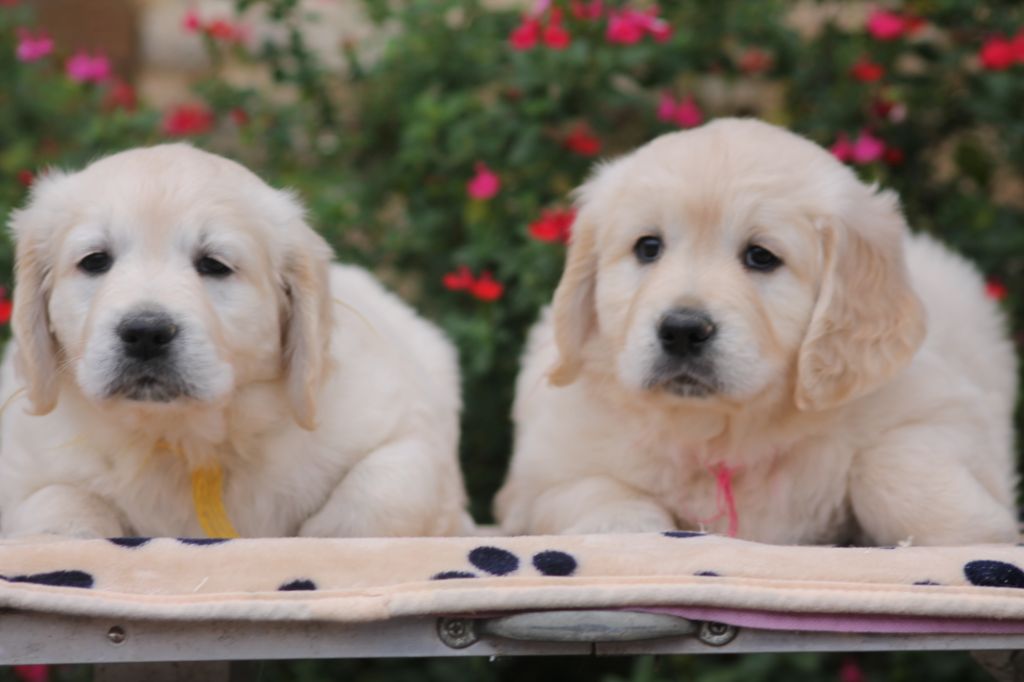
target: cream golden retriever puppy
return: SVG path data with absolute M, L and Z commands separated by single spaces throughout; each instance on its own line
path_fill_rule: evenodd
M 839 542 L 943 544 L 1014 541 L 1015 536 L 1012 414 L 1017 365 L 998 310 L 984 295 L 982 279 L 971 265 L 927 237 L 908 234 L 895 194 L 865 185 L 825 150 L 789 132 L 752 120 L 721 120 L 695 130 L 669 134 L 604 167 L 579 191 L 579 212 L 565 270 L 552 305 L 531 334 L 517 388 L 515 451 L 508 480 L 497 498 L 496 513 L 510 533 L 580 533 L 701 528 L 774 544 Z
M 304 222 L 303 210 L 292 194 L 272 189 L 240 165 L 182 144 L 117 153 L 73 174 L 53 172 L 35 186 L 29 204 L 10 220 L 18 248 L 12 343 L 2 367 L 3 410 L 0 435 L 0 520 L 5 535 L 52 533 L 79 536 L 201 536 L 199 498 L 194 496 L 190 473 L 217 467 L 223 482 L 222 505 L 228 519 L 242 536 L 344 536 L 452 534 L 470 530 L 456 453 L 460 401 L 456 354 L 444 336 L 360 269 L 330 264 L 331 248 Z

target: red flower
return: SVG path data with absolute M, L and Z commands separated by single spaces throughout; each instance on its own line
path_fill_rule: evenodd
M 49 678 L 49 665 L 41 664 L 25 665 L 14 666 L 13 671 L 16 679 L 20 682 L 48 682 Z
M 553 49 L 559 50 L 567 48 L 571 42 L 571 35 L 561 24 L 552 23 L 545 27 L 543 33 L 544 44 Z
M 205 33 L 212 38 L 226 42 L 239 42 L 243 40 L 245 35 L 245 30 L 241 25 L 235 24 L 223 19 L 217 19 L 208 23 L 204 28 Z
M 460 266 L 457 270 L 446 274 L 442 279 L 443 286 L 452 291 L 464 291 L 481 301 L 492 302 L 502 297 L 504 290 L 504 285 L 496 281 L 489 271 L 483 271 L 477 279 L 467 266 Z
M 239 127 L 246 127 L 250 121 L 249 115 L 245 109 L 241 107 L 236 107 L 230 110 L 229 115 L 232 121 Z
M 901 149 L 894 147 L 887 147 L 884 152 L 883 157 L 886 163 L 891 166 L 900 166 L 905 160 L 905 154 Z
M 888 41 L 898 39 L 908 32 L 910 25 L 908 18 L 904 15 L 880 9 L 876 9 L 871 12 L 867 21 L 867 30 L 876 40 Z
M 1018 59 L 1015 43 L 1001 36 L 997 36 L 987 40 L 981 47 L 979 55 L 982 65 L 985 69 L 996 71 L 1009 69 Z
M 603 0 L 589 0 L 589 2 L 582 0 L 571 0 L 570 7 L 570 11 L 576 19 L 587 20 L 595 20 L 600 19 L 604 12 Z
M 443 286 L 449 290 L 454 291 L 460 291 L 469 290 L 473 285 L 475 281 L 471 272 L 467 266 L 460 266 L 458 270 L 445 274 L 442 279 Z
M 1009 291 L 1005 284 L 1001 281 L 995 278 L 989 278 L 986 283 L 985 288 L 986 297 L 996 301 L 1003 301 L 1008 295 Z
M 177 107 L 166 114 L 163 120 L 162 129 L 165 134 L 175 136 L 183 136 L 203 134 L 212 129 L 214 122 L 214 115 L 203 106 L 194 104 L 185 104 Z
M 523 22 L 512 31 L 509 37 L 509 42 L 512 48 L 518 51 L 523 51 L 531 49 L 536 46 L 540 38 L 541 28 L 540 22 L 535 18 L 524 18 Z
M 7 296 L 6 288 L 0 287 L 0 324 L 6 324 L 10 321 L 13 308 L 13 303 Z
M 866 58 L 861 58 L 850 70 L 851 75 L 857 80 L 863 82 L 875 82 L 880 80 L 885 74 L 885 70 L 882 65 L 872 62 Z
M 131 112 L 137 108 L 137 99 L 136 92 L 132 85 L 118 78 L 114 80 L 113 84 L 108 88 L 104 101 L 104 108 L 108 111 L 119 109 Z
M 859 663 L 855 657 L 848 655 L 843 660 L 839 673 L 840 682 L 865 682 L 865 676 Z
M 22 169 L 17 172 L 17 178 L 20 184 L 27 189 L 35 182 L 35 174 L 30 170 L 26 169 Z
M 600 153 L 602 146 L 602 142 L 590 129 L 586 124 L 582 124 L 575 127 L 563 141 L 563 145 L 569 150 L 581 156 L 587 157 L 591 157 Z
M 572 209 L 560 210 L 545 210 L 541 212 L 541 217 L 528 225 L 528 230 L 531 237 L 539 241 L 568 243 L 571 233 L 571 228 L 576 216 L 576 211 Z
M 1018 62 L 1024 62 L 1024 30 L 1021 30 L 1013 39 L 1011 43 L 1015 57 Z
M 492 274 L 488 271 L 483 271 L 479 277 L 473 284 L 469 290 L 472 296 L 484 302 L 492 302 L 501 298 L 504 292 L 504 285 L 493 279 Z
M 740 57 L 738 64 L 741 71 L 748 74 L 755 74 L 762 73 L 769 70 L 773 65 L 773 58 L 771 54 L 763 50 L 756 48 L 752 48 L 745 51 Z

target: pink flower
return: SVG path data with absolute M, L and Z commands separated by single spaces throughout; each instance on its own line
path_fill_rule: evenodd
M 20 169 L 16 175 L 18 181 L 25 189 L 30 188 L 35 181 L 36 177 L 32 171 L 27 169 Z
M 41 32 L 37 33 L 34 37 L 28 30 L 21 29 L 18 32 L 19 40 L 16 50 L 16 56 L 19 61 L 26 62 L 36 61 L 43 58 L 52 52 L 54 45 L 52 38 Z
M 69 78 L 77 82 L 102 82 L 111 76 L 111 66 L 108 57 L 99 54 L 91 55 L 81 50 L 67 60 L 66 67 L 66 72 Z
M 660 95 L 656 113 L 658 120 L 665 122 L 673 122 L 676 108 L 676 103 L 671 94 L 665 92 Z
M 492 171 L 484 162 L 477 162 L 475 166 L 476 175 L 468 181 L 466 188 L 468 193 L 471 198 L 479 200 L 488 200 L 497 195 L 500 190 L 501 184 L 499 176 Z
M 867 21 L 867 30 L 876 40 L 889 41 L 902 37 L 910 27 L 907 16 L 881 9 L 873 9 Z
M 1014 43 L 1000 35 L 989 39 L 982 45 L 979 55 L 982 66 L 986 69 L 995 71 L 1009 69 L 1018 59 Z
M 626 9 L 610 13 L 606 34 L 606 38 L 609 43 L 617 44 L 630 45 L 640 42 L 645 37 L 645 22 L 647 15 L 632 9 Z
M 675 124 L 683 128 L 691 128 L 700 125 L 703 121 L 703 113 L 691 95 L 685 97 L 676 102 L 670 94 L 664 93 L 660 96 L 657 111 L 658 120 Z
M 647 30 L 649 34 L 655 42 L 662 43 L 670 39 L 673 31 L 671 26 L 668 22 L 661 18 L 651 17 L 647 25 Z
M 831 153 L 839 160 L 843 162 L 847 162 L 851 160 L 853 155 L 853 146 L 850 142 L 845 132 L 840 132 L 835 141 L 830 148 Z
M 885 145 L 882 140 L 873 136 L 868 131 L 862 131 L 853 144 L 852 159 L 855 163 L 862 164 L 870 163 L 879 159 L 884 155 L 885 149 Z
M 208 132 L 214 125 L 214 115 L 202 105 L 186 104 L 177 107 L 167 112 L 162 123 L 162 129 L 165 134 L 173 136 L 181 136 L 196 135 Z
M 536 46 L 540 38 L 541 30 L 540 22 L 534 18 L 524 18 L 523 22 L 513 30 L 509 36 L 509 42 L 512 48 L 518 51 L 523 51 L 531 49 Z
M 699 125 L 703 122 L 703 114 L 702 112 L 692 97 L 687 97 L 680 101 L 676 108 L 674 120 L 680 127 L 687 128 L 695 127 Z
M 202 27 L 202 23 L 197 11 L 192 9 L 185 14 L 182 21 L 182 28 L 189 33 L 197 33 Z
M 845 133 L 840 132 L 830 150 L 840 161 L 847 162 L 851 161 L 857 164 L 866 164 L 882 159 L 887 149 L 884 141 L 872 135 L 866 130 L 862 130 L 856 139 L 851 143 Z

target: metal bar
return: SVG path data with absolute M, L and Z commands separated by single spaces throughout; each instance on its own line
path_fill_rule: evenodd
M 346 658 L 467 656 L 677 654 L 826 651 L 939 650 L 1024 650 L 1024 635 L 869 635 L 774 631 L 741 629 L 732 640 L 720 646 L 708 645 L 691 635 L 619 643 L 533 642 L 499 638 L 483 632 L 476 641 L 461 649 L 445 645 L 438 635 L 438 618 L 398 619 L 381 623 L 347 624 L 316 622 L 291 622 L 145 621 L 98 619 L 17 612 L 0 613 L 0 664 L 239 660 L 261 660 L 295 658 Z

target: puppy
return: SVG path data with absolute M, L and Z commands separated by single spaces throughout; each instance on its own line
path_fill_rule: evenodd
M 470 530 L 456 452 L 460 401 L 456 353 L 442 334 L 358 268 L 332 265 L 329 245 L 304 223 L 302 208 L 292 194 L 272 189 L 238 163 L 179 144 L 127 151 L 105 158 L 74 174 L 52 172 L 36 184 L 27 207 L 14 213 L 10 224 L 17 243 L 13 338 L 2 367 L 3 407 L 0 437 L 0 516 L 4 535 L 51 533 L 75 536 L 202 536 L 199 516 L 219 507 L 240 536 L 403 536 L 456 534 Z M 201 485 L 205 492 L 194 492 L 193 474 L 214 470 L 219 478 Z
M 1012 413 L 1017 364 L 998 309 L 984 295 L 982 279 L 971 265 L 925 236 L 910 236 L 893 193 L 866 186 L 826 151 L 793 134 L 754 120 L 721 120 L 695 130 L 669 134 L 600 169 L 578 193 L 579 210 L 567 263 L 552 305 L 531 333 L 517 387 L 515 451 L 508 479 L 496 501 L 496 514 L 509 533 L 576 533 L 702 529 L 772 543 L 960 544 L 1015 540 Z

